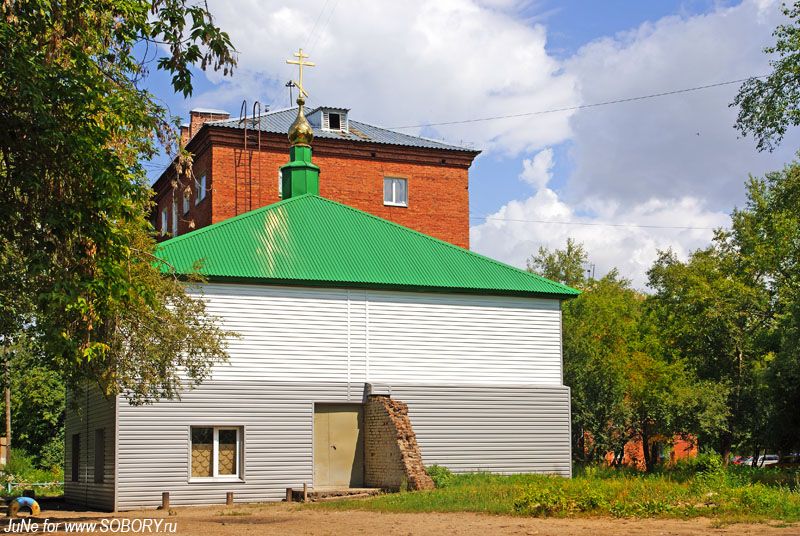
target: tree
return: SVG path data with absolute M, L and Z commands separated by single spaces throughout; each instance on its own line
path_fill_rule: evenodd
M 624 363 L 631 351 L 631 345 L 635 344 L 639 309 L 639 299 L 629 286 L 629 282 L 618 277 L 616 271 L 598 280 L 589 282 L 581 296 L 562 304 L 563 328 L 564 383 L 571 388 L 572 402 L 572 423 L 574 451 L 579 459 L 586 462 L 599 461 L 607 452 L 616 451 L 626 443 L 629 436 L 627 426 L 628 418 L 625 400 L 626 389 L 624 371 Z
M 572 238 L 568 238 L 565 249 L 551 251 L 544 247 L 540 247 L 536 256 L 529 258 L 527 262 L 528 271 L 537 273 L 552 280 L 577 288 L 582 287 L 587 280 L 585 267 L 588 257 L 583 245 L 575 242 Z
M 800 124 L 800 2 L 795 2 L 788 6 L 784 5 L 783 12 L 791 21 L 787 24 L 779 25 L 772 35 L 776 38 L 776 44 L 765 49 L 766 54 L 777 54 L 777 58 L 770 61 L 772 71 L 765 79 L 751 78 L 742 85 L 732 105 L 739 106 L 736 128 L 744 135 L 752 134 L 756 140 L 758 149 L 771 151 L 780 143 L 788 128 Z
M 182 284 L 160 274 L 152 228 L 147 219 L 151 204 L 151 191 L 141 162 L 155 155 L 158 141 L 175 152 L 175 122 L 151 94 L 137 87 L 149 69 L 136 54 L 144 45 L 167 51 L 156 66 L 170 73 L 174 89 L 188 96 L 192 89 L 192 67 L 220 69 L 227 74 L 236 63 L 229 36 L 216 27 L 205 4 L 191 5 L 185 0 L 124 0 L 59 2 L 52 0 L 27 0 L 0 3 L 0 42 L 4 43 L 0 64 L 0 212 L 5 217 L 0 232 L 0 329 L 0 337 L 6 345 L 25 330 L 37 338 L 54 369 L 72 386 L 88 378 L 109 395 L 127 391 L 135 402 L 144 402 L 163 396 L 175 396 L 184 383 L 177 371 L 183 368 L 190 382 L 201 381 L 213 363 L 225 358 L 225 335 L 205 312 L 203 302 L 187 294 Z
M 728 403 L 730 414 L 726 425 L 719 436 L 702 438 L 715 443 L 720 453 L 727 459 L 732 447 L 742 439 L 744 433 L 759 435 L 765 416 L 758 406 L 759 370 L 763 367 L 765 354 L 756 341 L 767 320 L 768 296 L 743 270 L 737 255 L 720 247 L 718 234 L 717 243 L 705 249 L 694 252 L 687 262 L 682 262 L 670 251 L 662 252 L 648 273 L 650 286 L 654 291 L 649 301 L 662 342 L 675 358 L 684 360 L 700 379 L 730 388 Z
M 748 274 L 765 296 L 767 320 L 755 343 L 765 357 L 758 371 L 762 382 L 761 397 L 762 405 L 770 410 L 763 412 L 768 420 L 764 425 L 765 431 L 761 443 L 786 453 L 800 446 L 800 420 L 797 409 L 800 404 L 800 163 L 793 162 L 780 171 L 768 174 L 764 179 L 751 178 L 747 184 L 747 202 L 744 208 L 733 211 L 731 231 L 719 235 L 720 247 L 738 256 L 744 272 Z
M 711 382 L 702 382 L 679 361 L 672 360 L 662 345 L 654 324 L 655 319 L 646 306 L 645 296 L 631 288 L 630 281 L 620 277 L 616 269 L 599 279 L 585 279 L 583 269 L 587 259 L 583 245 L 568 240 L 566 249 L 552 252 L 542 247 L 528 265 L 541 268 L 541 275 L 555 277 L 563 281 L 570 279 L 583 287 L 583 294 L 562 304 L 563 329 L 564 383 L 571 387 L 572 407 L 573 453 L 583 462 L 597 462 L 609 452 L 622 453 L 630 440 L 642 442 L 645 466 L 648 471 L 656 467 L 658 446 L 678 435 L 686 437 L 716 432 L 728 416 L 725 404 L 726 389 Z

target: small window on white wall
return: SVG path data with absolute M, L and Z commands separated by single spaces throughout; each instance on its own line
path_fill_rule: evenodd
M 407 179 L 401 178 L 392 178 L 388 177 L 384 179 L 384 204 L 390 206 L 408 206 L 408 198 Z
M 191 479 L 198 479 L 214 478 L 219 479 L 240 479 L 242 474 L 241 467 L 241 429 L 237 427 L 191 427 Z
M 195 181 L 196 190 L 195 201 L 195 205 L 199 204 L 203 200 L 206 198 L 207 192 L 207 178 L 205 174 Z

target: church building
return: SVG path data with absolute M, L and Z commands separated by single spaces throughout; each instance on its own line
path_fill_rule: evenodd
M 385 129 L 352 119 L 349 109 L 322 106 L 303 109 L 315 135 L 315 160 L 322 170 L 324 179 L 319 186 L 323 196 L 465 248 L 469 248 L 469 208 L 468 171 L 478 151 Z M 183 143 L 194 159 L 192 174 L 179 175 L 171 164 L 154 184 L 155 204 L 151 219 L 161 238 L 169 239 L 279 201 L 282 197 L 281 182 L 277 170 L 284 162 L 288 148 L 287 133 L 296 115 L 296 107 L 236 118 L 221 110 L 195 109 L 190 112 L 190 124 L 183 128 Z
M 284 499 L 287 488 L 317 490 L 354 488 L 423 489 L 432 485 L 423 468 L 438 463 L 456 472 L 537 473 L 571 476 L 570 391 L 563 383 L 561 302 L 578 294 L 574 289 L 460 248 L 456 234 L 447 241 L 325 195 L 352 177 L 347 166 L 327 168 L 311 154 L 317 131 L 307 116 L 302 90 L 288 131 L 289 155 L 280 168 L 282 198 L 162 242 L 158 254 L 179 274 L 190 274 L 200 260 L 206 282 L 189 287 L 190 292 L 203 298 L 223 328 L 239 335 L 229 341 L 230 361 L 215 366 L 210 378 L 178 399 L 132 407 L 123 395 L 110 400 L 91 392 L 72 394 L 80 410 L 67 412 L 65 494 L 68 502 L 112 511 L 161 506 L 163 493 L 168 493 L 172 505 L 223 504 L 229 496 L 238 503 Z M 452 169 L 443 163 L 440 175 L 448 178 Z

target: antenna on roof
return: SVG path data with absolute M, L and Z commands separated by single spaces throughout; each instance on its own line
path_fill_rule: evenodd
M 289 102 L 289 106 L 292 107 L 294 101 L 293 99 L 293 95 L 292 88 L 296 86 L 293 80 L 289 80 L 285 85 L 289 90 L 289 95 L 290 97 Z

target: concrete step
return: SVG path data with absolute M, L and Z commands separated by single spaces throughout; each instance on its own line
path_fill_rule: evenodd
M 324 488 L 308 489 L 307 496 L 310 502 L 337 500 L 353 498 L 363 498 L 381 494 L 384 490 L 377 488 L 330 488 L 326 487 Z M 292 489 L 292 500 L 296 502 L 303 502 L 303 490 Z

